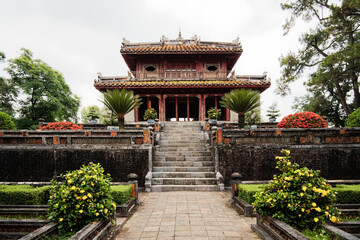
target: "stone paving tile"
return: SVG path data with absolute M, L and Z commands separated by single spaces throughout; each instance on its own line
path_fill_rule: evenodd
M 116 240 L 144 240 L 142 239 L 166 240 L 256 240 L 260 239 L 251 231 L 250 224 L 256 223 L 254 218 L 247 218 L 238 215 L 236 211 L 229 206 L 228 199 L 224 198 L 224 194 L 220 194 L 217 192 L 153 192 L 146 193 L 142 203 L 137 210 L 126 223 Z

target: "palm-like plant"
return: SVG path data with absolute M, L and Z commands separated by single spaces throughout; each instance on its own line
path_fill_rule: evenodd
M 113 113 L 117 115 L 119 128 L 124 130 L 124 116 L 128 113 L 142 104 L 141 100 L 138 95 L 134 96 L 132 91 L 127 91 L 123 88 L 120 92 L 119 89 L 116 89 L 111 91 L 107 89 L 107 92 L 103 93 L 104 99 L 102 102 L 104 103 L 106 107 L 110 109 Z
M 245 113 L 254 109 L 260 106 L 260 95 L 258 92 L 247 89 L 235 89 L 225 95 L 220 102 L 221 106 L 229 109 L 232 111 L 236 112 L 238 115 L 238 126 L 240 129 L 244 127 L 245 121 Z

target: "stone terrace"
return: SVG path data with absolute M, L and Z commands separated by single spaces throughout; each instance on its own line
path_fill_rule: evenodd
M 184 239 L 201 240 L 242 239 L 246 240 L 259 239 L 251 230 L 250 225 L 255 223 L 255 218 L 247 218 L 239 215 L 228 203 L 229 198 L 218 192 L 152 192 L 146 194 L 143 202 L 135 213 L 125 225 L 116 239 L 119 240 L 152 239 L 161 240 L 170 239 L 177 240 Z

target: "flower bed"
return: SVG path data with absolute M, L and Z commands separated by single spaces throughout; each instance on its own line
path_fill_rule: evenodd
M 53 122 L 51 123 L 50 123 L 45 126 L 41 127 L 40 131 L 41 130 L 68 130 L 66 129 L 73 130 L 77 130 L 82 129 L 81 127 L 71 122 Z
M 315 113 L 311 112 L 305 112 L 307 111 L 299 113 L 291 114 L 285 117 L 278 123 L 277 128 L 322 128 L 327 126 L 326 121 L 319 115 Z

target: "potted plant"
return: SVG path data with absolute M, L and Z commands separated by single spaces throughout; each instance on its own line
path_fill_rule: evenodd
M 269 122 L 276 122 L 276 118 L 280 116 L 280 110 L 277 109 L 277 103 L 275 102 L 274 101 L 272 105 L 271 105 L 267 111 L 267 113 L 269 114 L 265 115 L 269 117 Z
M 211 123 L 216 123 L 219 118 L 221 117 L 221 109 L 213 108 L 211 108 L 207 111 L 208 117 L 209 118 Z
M 157 117 L 157 113 L 155 109 L 154 108 L 150 108 L 146 110 L 144 116 L 143 115 L 144 120 L 147 120 L 149 124 L 150 123 L 154 123 L 154 119 L 158 118 Z
M 87 118 L 88 118 L 90 123 L 97 123 L 97 122 L 100 117 L 99 108 L 96 106 L 90 106 L 89 109 L 89 113 L 88 111 Z

